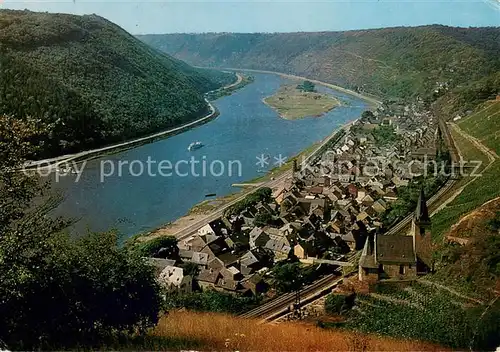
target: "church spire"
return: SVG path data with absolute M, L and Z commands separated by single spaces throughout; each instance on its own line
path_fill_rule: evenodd
M 422 187 L 420 191 L 419 197 L 415 214 L 415 222 L 420 223 L 429 223 L 430 219 L 427 205 L 423 187 Z

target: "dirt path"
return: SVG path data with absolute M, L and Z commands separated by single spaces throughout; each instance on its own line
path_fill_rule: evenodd
M 370 61 L 378 63 L 382 65 L 381 67 L 386 68 L 394 69 L 394 67 L 390 66 L 385 62 L 380 60 L 369 58 L 364 57 L 354 53 L 350 51 L 334 48 L 333 49 L 333 50 L 346 53 L 352 56 L 360 59 L 366 61 Z
M 447 286 L 437 283 L 424 279 L 419 279 L 418 282 L 428 286 L 431 286 L 439 288 L 447 291 L 458 297 L 480 304 L 484 304 L 484 302 L 478 299 L 471 297 L 465 295 Z
M 497 154 L 492 150 L 483 144 L 476 138 L 468 134 L 464 131 L 456 124 L 452 123 L 447 123 L 452 129 L 470 142 L 485 155 L 488 157 L 489 163 L 481 172 L 481 174 L 475 176 L 471 178 L 471 180 L 457 190 L 442 204 L 431 213 L 431 217 L 436 214 L 443 209 L 462 193 L 465 188 L 480 177 L 484 171 L 488 170 L 494 163 L 499 158 Z M 461 153 L 458 147 L 460 155 Z
M 407 300 L 402 299 L 398 299 L 384 295 L 375 293 L 370 293 L 370 296 L 379 300 L 381 300 L 392 303 L 400 305 L 405 305 L 413 307 L 419 309 L 423 309 L 423 306 L 417 303 L 407 301 Z
M 470 135 L 461 129 L 457 124 L 452 123 L 448 124 L 458 133 L 463 137 L 473 144 L 478 149 L 485 154 L 488 158 L 490 162 L 490 164 L 494 162 L 495 160 L 499 158 L 499 157 L 496 153 L 496 152 L 486 146 L 478 139 L 477 138 Z

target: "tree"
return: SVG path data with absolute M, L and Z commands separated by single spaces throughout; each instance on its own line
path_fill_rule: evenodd
M 363 119 L 367 119 L 369 120 L 373 118 L 374 118 L 374 116 L 373 112 L 369 110 L 365 110 L 365 112 L 364 110 L 361 116 Z
M 272 223 L 273 217 L 269 213 L 260 213 L 256 215 L 254 219 L 254 225 L 260 227 L 261 227 L 268 225 L 271 221 Z
M 42 194 L 43 189 L 39 188 L 37 180 L 27 174 L 15 171 L 24 159 L 24 154 L 32 151 L 30 142 L 37 134 L 31 130 L 37 123 L 27 119 L 22 120 L 0 115 L 0 194 L 0 298 L 0 337 L 10 348 L 27 350 L 38 349 L 60 349 L 93 344 L 104 336 L 143 330 L 156 324 L 160 306 L 159 288 L 155 281 L 153 268 L 141 258 L 118 246 L 118 239 L 116 233 L 90 234 L 77 240 L 71 238 L 65 230 L 68 222 L 61 219 L 53 219 L 48 215 L 58 201 L 53 199 L 40 205 L 34 204 L 33 198 Z
M 179 259 L 179 254 L 178 241 L 176 237 L 172 236 L 162 236 L 146 242 L 142 243 L 137 246 L 137 252 L 141 255 L 145 257 L 152 257 L 174 259 Z
M 303 286 L 304 282 L 304 278 L 301 270 L 300 263 L 287 263 L 280 265 L 276 266 L 273 270 L 274 278 L 274 285 L 277 290 L 281 293 L 291 292 L 299 290 Z
M 325 301 L 325 311 L 329 314 L 341 314 L 348 310 L 353 306 L 354 302 L 354 295 L 337 294 L 333 293 L 328 295 Z
M 189 275 L 192 277 L 194 277 L 198 275 L 200 271 L 200 270 L 197 264 L 195 263 L 190 262 L 186 262 L 181 265 L 184 271 L 184 275 Z
M 296 88 L 304 92 L 314 92 L 315 90 L 315 84 L 310 81 L 307 80 L 300 84 Z

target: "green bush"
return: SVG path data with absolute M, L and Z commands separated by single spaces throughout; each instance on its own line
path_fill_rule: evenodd
M 333 294 L 328 295 L 325 301 L 325 309 L 326 313 L 331 314 L 342 314 L 351 309 L 354 303 L 354 295 L 350 295 L 331 293 Z
M 212 290 L 206 290 L 206 291 L 180 295 L 176 294 L 171 294 L 166 296 L 165 305 L 165 310 L 184 308 L 195 311 L 228 313 L 235 314 L 239 314 L 249 310 L 257 306 L 260 302 L 260 298 L 254 297 L 243 297 L 227 293 L 220 292 Z
M 159 237 L 152 240 L 141 243 L 135 246 L 135 250 L 141 255 L 145 257 L 161 257 L 171 259 L 178 259 L 179 255 L 179 249 L 177 245 L 178 241 L 176 237 L 172 236 L 165 236 L 163 237 Z M 164 249 L 163 253 L 159 253 L 161 249 Z

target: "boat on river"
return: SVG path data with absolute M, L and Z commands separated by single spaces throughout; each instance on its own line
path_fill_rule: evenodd
M 204 146 L 201 142 L 197 141 L 192 143 L 188 146 L 188 150 L 191 151 L 199 149 L 203 147 Z

